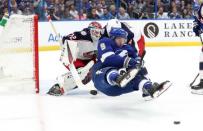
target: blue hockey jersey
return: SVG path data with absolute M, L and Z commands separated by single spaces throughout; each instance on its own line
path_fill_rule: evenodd
M 109 67 L 122 68 L 124 66 L 125 58 L 128 56 L 134 58 L 138 57 L 137 56 L 137 52 L 130 46 L 131 45 L 125 44 L 121 47 L 117 46 L 115 42 L 112 39 L 105 37 L 101 39 L 98 44 L 98 54 L 97 59 L 98 57 L 98 62 L 100 62 L 103 68 L 104 67 Z

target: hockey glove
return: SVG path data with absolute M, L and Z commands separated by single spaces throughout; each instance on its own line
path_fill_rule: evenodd
M 137 68 L 139 68 L 143 66 L 143 62 L 142 62 L 140 57 L 134 58 L 126 57 L 126 61 L 125 59 L 126 63 L 126 66 L 124 66 L 128 69 Z

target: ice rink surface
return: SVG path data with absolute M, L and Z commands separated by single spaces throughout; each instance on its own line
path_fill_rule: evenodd
M 66 71 L 59 61 L 60 51 L 44 52 L 40 52 L 40 85 L 41 93 L 40 95 L 28 94 L 0 94 L 0 131 L 80 131 L 133 131 L 146 131 L 150 130 L 157 131 L 177 131 L 188 130 L 199 131 L 203 129 L 202 123 L 203 121 L 203 96 L 199 95 L 194 95 L 190 93 L 189 83 L 191 82 L 198 72 L 199 55 L 202 47 L 157 47 L 155 48 L 146 48 L 147 52 L 145 58 L 145 64 L 148 69 L 150 77 L 153 81 L 162 82 L 160 81 L 169 80 L 174 83 L 168 91 L 158 98 L 151 101 L 144 101 L 141 96 L 141 92 L 136 92 L 116 97 L 110 97 L 100 94 L 93 96 L 89 94 L 87 89 L 77 89 L 68 93 L 66 96 L 60 97 L 49 96 L 44 94 L 54 83 L 55 77 Z M 175 126 L 174 121 L 180 121 L 180 124 L 176 125 Z

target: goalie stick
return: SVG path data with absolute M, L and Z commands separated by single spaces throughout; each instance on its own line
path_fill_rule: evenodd
M 72 54 L 71 50 L 69 46 L 69 43 L 67 43 L 68 59 L 69 63 L 68 65 L 64 64 L 66 67 L 67 65 L 69 69 L 75 82 L 77 86 L 81 88 L 85 87 L 85 86 L 82 82 L 78 73 L 73 63 L 74 62 L 74 58 Z M 55 35 L 59 36 L 56 29 L 52 22 L 50 15 L 48 15 L 47 18 L 50 24 L 53 31 L 54 31 Z M 91 89 L 90 89 L 89 93 L 93 95 L 96 95 L 97 94 L 97 90 Z M 63 44 L 61 38 L 60 40 L 60 36 L 59 39 L 59 43 L 61 48 Z M 64 55 L 63 53 L 62 55 Z

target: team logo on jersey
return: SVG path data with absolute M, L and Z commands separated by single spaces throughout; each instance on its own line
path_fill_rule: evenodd
M 101 50 L 105 50 L 106 48 L 105 44 L 103 43 L 101 43 L 100 46 Z
M 158 35 L 159 31 L 159 30 L 158 26 L 154 23 L 150 22 L 151 23 L 146 24 L 144 28 L 144 33 L 146 37 L 150 38 L 154 38 Z
M 81 35 L 85 36 L 86 35 L 88 34 L 84 31 L 81 31 Z

